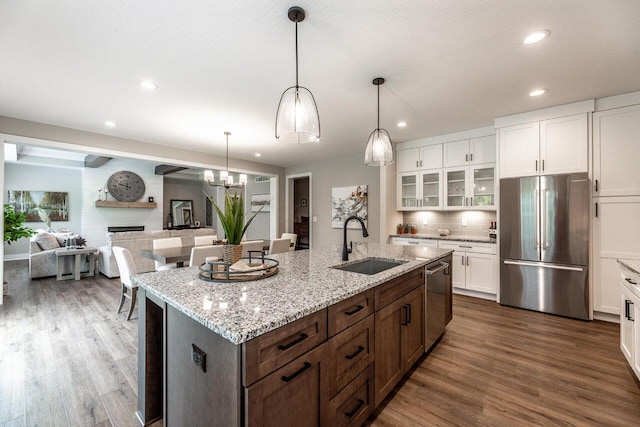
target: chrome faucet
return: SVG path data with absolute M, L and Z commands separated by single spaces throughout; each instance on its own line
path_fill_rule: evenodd
M 362 234 L 364 238 L 368 237 L 368 232 L 364 223 L 363 219 L 355 215 L 354 215 L 347 218 L 344 223 L 343 227 L 344 233 L 343 243 L 342 258 L 343 261 L 348 261 L 348 254 L 352 252 L 353 242 L 350 242 L 350 246 L 351 247 L 347 248 L 347 226 L 348 222 L 352 220 L 356 220 L 360 222 L 362 229 Z

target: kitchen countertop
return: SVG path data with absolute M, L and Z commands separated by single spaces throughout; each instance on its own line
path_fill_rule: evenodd
M 418 233 L 416 234 L 391 234 L 390 237 L 412 238 L 419 239 L 431 239 L 444 240 L 457 241 L 468 242 L 485 243 L 489 243 L 496 244 L 496 239 L 487 237 L 471 236 L 454 236 L 450 235 L 446 236 L 441 236 L 438 234 L 434 234 Z
M 618 262 L 622 265 L 636 274 L 640 274 L 640 260 L 620 259 L 618 259 Z
M 347 262 L 341 261 L 342 244 L 326 248 L 306 250 L 268 256 L 279 261 L 279 273 L 264 280 L 235 283 L 208 282 L 198 279 L 198 267 L 180 268 L 168 271 L 144 273 L 133 276 L 133 281 L 148 293 L 157 297 L 233 343 L 240 344 L 310 314 L 448 255 L 453 251 L 446 249 L 423 248 L 386 244 L 364 243 L 354 243 L 353 253 L 349 255 L 349 263 L 372 257 L 402 260 L 408 260 L 404 264 L 374 275 L 359 274 L 330 268 Z

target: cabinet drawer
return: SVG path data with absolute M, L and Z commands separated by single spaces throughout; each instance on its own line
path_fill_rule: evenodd
M 457 242 L 445 241 L 441 240 L 439 243 L 439 248 L 448 249 L 452 249 L 458 251 L 478 253 L 492 254 L 496 254 L 497 252 L 496 244 L 488 243 L 477 243 Z
M 392 280 L 375 288 L 375 307 L 376 311 L 408 293 L 416 287 L 424 285 L 424 268 L 421 267 Z
M 329 337 L 334 335 L 361 320 L 374 312 L 374 294 L 373 289 L 371 289 L 328 307 L 328 333 Z
M 329 406 L 328 425 L 334 427 L 357 426 L 362 425 L 374 409 L 374 366 L 371 365 L 329 402 Z
M 319 426 L 324 424 L 323 419 L 328 412 L 327 379 L 328 379 L 327 344 L 325 343 L 301 356 L 245 389 L 245 425 L 252 426 Z
M 374 316 L 370 315 L 365 319 L 343 331 L 329 340 L 329 354 L 330 374 L 329 384 L 330 396 L 334 395 L 351 381 L 366 367 L 374 361 Z
M 283 366 L 327 339 L 327 311 L 324 309 L 249 341 L 243 345 L 243 370 L 244 374 L 243 383 L 246 387 L 278 368 Z

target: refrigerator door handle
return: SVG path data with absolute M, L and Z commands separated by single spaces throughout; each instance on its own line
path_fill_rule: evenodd
M 540 208 L 539 191 L 537 188 L 534 190 L 535 204 L 534 202 L 535 210 L 534 220 L 535 222 L 534 226 L 535 234 L 535 246 L 536 250 L 539 249 L 540 244 L 539 239 L 539 232 L 540 226 L 539 228 Z
M 543 251 L 548 247 L 547 236 L 547 226 L 545 221 L 547 213 L 547 207 L 546 200 L 548 193 L 547 188 L 543 188 L 541 194 L 541 213 L 540 220 L 541 222 L 540 226 L 541 240 L 541 246 Z
M 530 262 L 518 261 L 514 261 L 504 260 L 503 263 L 507 265 L 516 265 L 536 267 L 554 269 L 559 270 L 574 271 L 581 272 L 585 269 L 580 267 L 564 266 L 558 265 L 553 265 L 542 263 Z

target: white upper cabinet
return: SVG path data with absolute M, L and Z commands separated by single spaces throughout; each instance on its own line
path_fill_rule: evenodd
M 501 128 L 498 131 L 500 154 L 499 164 L 500 178 L 523 176 L 536 175 L 537 171 L 539 152 L 539 122 L 518 125 Z
M 412 171 L 434 169 L 442 167 L 442 144 L 434 144 L 421 147 L 402 150 L 397 150 L 397 172 L 407 172 Z
M 594 163 L 594 196 L 623 196 L 640 195 L 640 168 L 638 159 L 640 159 L 640 104 L 630 107 L 620 108 L 594 113 L 593 117 Z
M 471 164 L 494 163 L 496 160 L 496 142 L 495 135 L 480 137 L 444 143 L 444 167 L 466 166 Z
M 588 139 L 587 132 L 588 122 L 586 113 L 501 128 L 498 131 L 500 154 L 499 166 L 501 178 L 536 175 L 546 175 L 564 173 L 587 172 L 588 168 Z
M 578 115 L 543 121 L 540 122 L 540 161 L 539 170 L 543 175 L 583 172 L 588 172 L 588 157 L 587 114 Z

